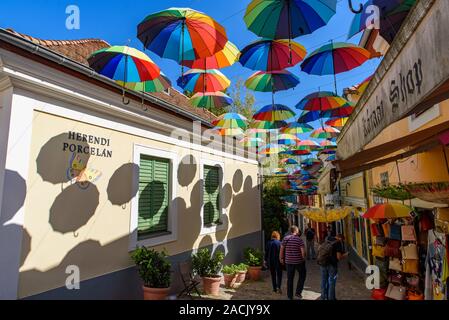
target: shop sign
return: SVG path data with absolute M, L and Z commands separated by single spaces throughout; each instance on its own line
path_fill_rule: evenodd
M 76 132 L 68 132 L 67 140 L 63 143 L 62 150 L 65 152 L 69 152 L 80 155 L 84 154 L 87 155 L 106 158 L 112 158 L 112 150 L 108 149 L 110 146 L 110 139 Z
M 442 84 L 449 80 L 449 41 L 443 37 L 449 29 L 449 1 L 424 0 L 419 2 L 409 18 L 378 69 L 374 80 L 381 79 L 372 92 L 366 91 L 359 102 L 359 109 L 354 116 L 339 138 L 337 155 L 340 160 L 345 160 L 359 152 L 388 126 L 410 115 Z

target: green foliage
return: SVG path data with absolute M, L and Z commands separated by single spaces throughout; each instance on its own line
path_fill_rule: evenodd
M 222 267 L 222 262 L 224 259 L 224 253 L 220 251 L 216 251 L 213 257 L 209 249 L 206 248 L 199 250 L 197 254 L 192 255 L 192 265 L 193 271 L 197 274 L 202 277 L 218 277 L 219 274 Z
M 140 247 L 131 253 L 131 257 L 138 268 L 139 274 L 143 281 L 146 287 L 157 288 L 169 288 L 171 283 L 171 265 L 167 258 L 166 252 L 158 252 L 154 250 L 150 250 L 145 247 Z
M 251 91 L 247 90 L 242 79 L 238 79 L 235 83 L 233 87 L 229 88 L 226 92 L 233 100 L 233 104 L 227 108 L 227 112 L 235 112 L 240 114 L 246 117 L 250 122 L 255 112 L 254 106 L 255 102 L 255 96 Z
M 247 272 L 248 270 L 248 265 L 245 264 L 245 263 L 241 263 L 237 265 L 236 268 L 237 272 Z
M 228 265 L 224 266 L 222 271 L 223 271 L 224 274 L 233 275 L 237 273 L 238 271 L 238 269 L 236 265 L 234 264 L 230 265 Z
M 288 222 L 287 218 L 285 214 L 287 207 L 286 203 L 281 200 L 284 197 L 291 195 L 290 192 L 283 189 L 282 185 L 285 181 L 282 179 L 273 178 L 271 179 L 266 179 L 264 183 L 263 200 L 263 229 L 265 233 L 266 241 L 269 240 L 273 231 L 279 231 L 288 229 Z
M 263 265 L 263 254 L 261 250 L 252 248 L 246 248 L 244 252 L 244 255 L 246 264 L 252 267 L 258 267 Z
M 371 189 L 372 193 L 377 196 L 380 197 L 388 199 L 399 200 L 407 200 L 415 198 L 407 191 L 407 190 L 403 184 L 398 184 L 400 185 L 389 185 L 385 186 L 379 185 Z

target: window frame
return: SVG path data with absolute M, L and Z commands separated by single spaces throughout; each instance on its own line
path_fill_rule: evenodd
M 178 211 L 176 206 L 177 188 L 178 155 L 175 153 L 150 147 L 136 144 L 134 146 L 133 163 L 140 167 L 140 163 L 141 155 L 169 160 L 170 160 L 170 176 L 168 180 L 170 189 L 169 192 L 169 202 L 167 226 L 168 228 L 168 233 L 155 233 L 155 236 L 139 240 L 138 237 L 139 200 L 139 192 L 135 195 L 131 201 L 130 241 L 129 251 L 135 250 L 137 246 L 153 247 L 155 246 L 177 241 L 178 237 Z M 138 190 L 140 173 L 135 171 L 132 183 L 134 188 Z
M 223 219 L 223 215 L 227 215 L 227 209 L 223 205 L 223 198 L 224 176 L 224 163 L 220 161 L 216 161 L 208 159 L 200 159 L 200 175 L 201 187 L 200 198 L 201 208 L 200 212 L 201 224 L 201 230 L 200 235 L 205 235 L 225 230 L 228 228 L 228 219 Z M 219 167 L 219 179 L 220 183 L 219 188 L 219 201 L 220 205 L 219 212 L 219 216 L 222 223 L 217 225 L 209 226 L 204 226 L 204 189 L 205 185 L 204 176 L 204 167 L 206 166 Z

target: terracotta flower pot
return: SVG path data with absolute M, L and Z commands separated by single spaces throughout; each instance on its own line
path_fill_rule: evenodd
M 236 283 L 239 284 L 243 283 L 246 279 L 246 273 L 248 272 L 244 271 L 239 271 L 237 274 L 237 276 Z
M 229 289 L 230 288 L 234 288 L 237 280 L 237 274 L 224 274 L 224 279 L 225 287 Z
M 262 267 L 249 267 L 248 272 L 249 275 L 251 280 L 256 281 L 260 280 L 261 273 Z
M 170 288 L 155 288 L 145 287 L 144 285 L 143 289 L 144 295 L 144 300 L 164 300 L 168 297 L 170 290 Z
M 204 291 L 207 295 L 218 296 L 219 294 L 222 277 L 204 277 L 202 278 L 203 282 L 203 289 Z

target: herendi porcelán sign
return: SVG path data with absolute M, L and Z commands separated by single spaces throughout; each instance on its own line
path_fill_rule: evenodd
M 412 34 L 402 50 L 397 56 L 372 94 L 366 101 L 363 96 L 358 107 L 360 109 L 353 120 L 343 132 L 338 142 L 338 148 L 337 155 L 340 160 L 344 160 L 359 152 L 383 130 L 391 124 L 407 116 L 428 96 L 443 83 L 449 79 L 449 42 L 446 37 L 449 29 L 449 1 L 435 1 L 417 28 L 409 25 L 403 27 Z M 419 9 L 424 8 L 425 3 L 431 3 L 431 0 L 423 0 L 417 11 L 412 13 L 419 14 Z M 401 50 L 401 48 L 395 48 L 395 42 L 389 50 Z
M 108 158 L 112 158 L 112 151 L 107 148 L 110 147 L 110 139 L 105 138 L 81 133 L 73 132 L 68 133 L 67 141 L 63 143 L 63 152 L 69 152 L 79 154 L 84 154 L 99 157 Z

